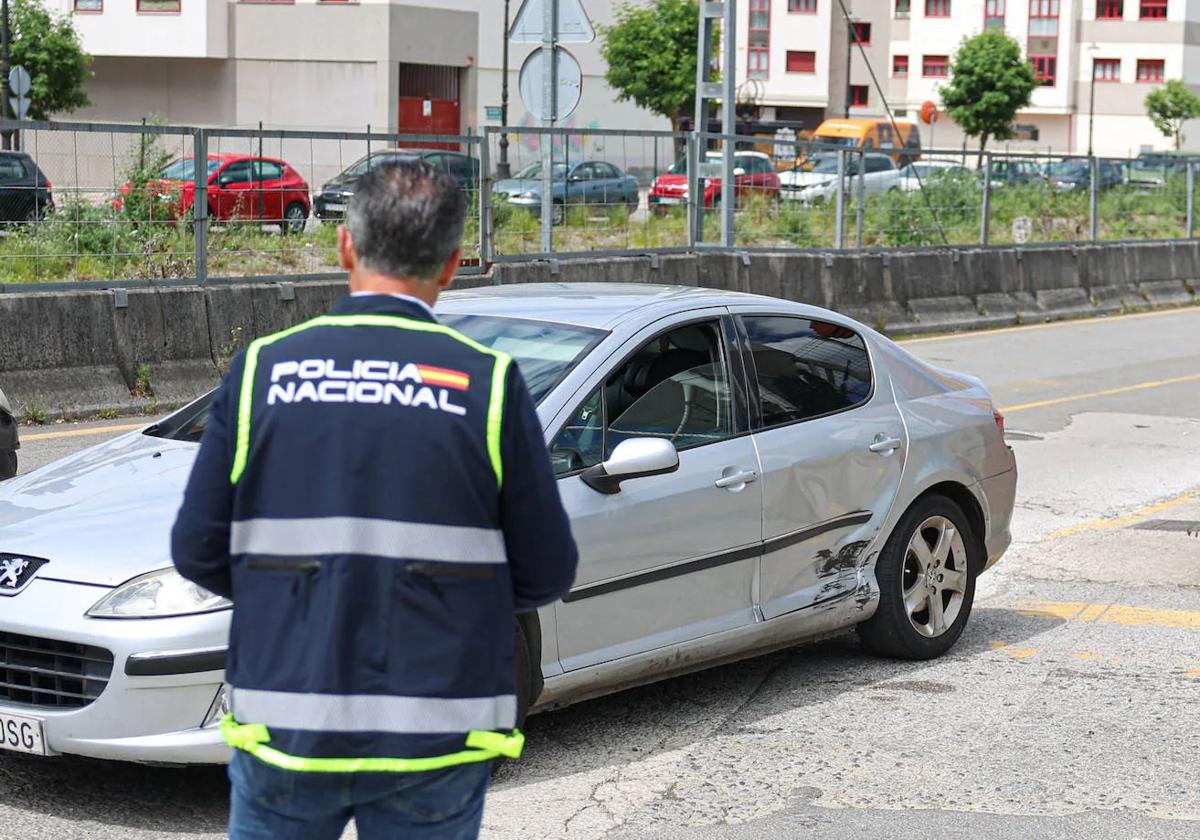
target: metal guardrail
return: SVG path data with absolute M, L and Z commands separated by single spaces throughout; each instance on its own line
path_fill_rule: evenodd
M 416 135 L 368 131 L 306 131 L 65 122 L 4 122 L 0 131 L 12 132 L 37 171 L 25 172 L 20 161 L 0 156 L 0 291 L 245 282 L 252 279 L 298 282 L 338 278 L 335 227 L 348 196 L 338 188 L 340 174 L 386 149 L 415 148 L 458 176 L 471 206 L 463 273 L 484 273 L 492 263 L 585 256 L 681 253 L 715 248 L 741 252 L 869 250 L 896 248 L 1005 246 L 1060 242 L 1163 240 L 1194 236 L 1196 160 L 1163 158 L 1159 163 L 1030 152 L 859 148 L 705 132 L 631 131 L 597 128 L 489 127 L 480 135 Z M 549 142 L 554 166 L 551 225 L 541 225 L 541 154 Z M 193 161 L 245 161 L 252 180 L 222 183 L 215 170 Z M 723 190 L 716 156 L 731 143 L 738 155 L 733 189 Z M 720 225 L 725 203 L 734 203 L 734 226 Z M 288 178 L 272 178 L 278 160 L 287 166 Z

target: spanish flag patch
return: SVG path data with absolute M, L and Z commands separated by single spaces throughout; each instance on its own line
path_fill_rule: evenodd
M 417 365 L 416 367 L 423 384 L 431 386 L 448 388 L 463 391 L 469 390 L 470 384 L 470 376 L 463 372 L 455 370 L 425 365 Z

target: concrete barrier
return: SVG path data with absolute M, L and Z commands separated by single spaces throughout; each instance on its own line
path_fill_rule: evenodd
M 497 264 L 489 275 L 460 278 L 460 286 L 541 282 L 637 282 L 727 289 L 803 301 L 839 311 L 892 335 L 998 326 L 1196 302 L 1200 276 L 1200 242 L 1178 241 L 1099 245 L 1071 244 L 1039 247 L 845 253 L 757 253 L 750 256 L 721 252 L 588 259 Z M 157 412 L 191 399 L 213 386 L 233 355 L 253 337 L 270 333 L 325 312 L 344 291 L 344 282 L 295 283 L 19 293 L 0 293 L 0 382 L 20 412 L 75 419 L 110 412 Z

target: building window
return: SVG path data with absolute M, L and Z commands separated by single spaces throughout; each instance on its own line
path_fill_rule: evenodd
M 895 17 L 900 18 L 906 18 L 910 16 L 911 8 L 911 0 L 895 0 Z
M 909 60 L 907 55 L 894 55 L 892 71 L 894 77 L 908 77 Z
M 1056 38 L 1058 34 L 1059 0 L 1030 0 L 1030 13 L 1029 38 Z
M 1120 82 L 1120 71 L 1121 63 L 1120 59 L 1095 59 L 1093 69 L 1093 80 L 1100 82 Z
M 868 104 L 868 85 L 850 85 L 850 105 L 853 107 L 866 107 Z
M 1097 0 L 1096 11 L 1096 19 L 1109 20 L 1118 20 L 1123 19 L 1123 0 Z
M 99 13 L 103 11 L 103 0 L 74 0 L 74 11 L 82 13 Z
M 770 0 L 749 0 L 748 49 L 747 75 L 751 78 L 767 78 L 769 74 Z
M 1165 19 L 1167 16 L 1167 0 L 1140 0 L 1140 19 Z
M 949 65 L 948 56 L 944 55 L 924 55 L 922 62 L 922 76 L 929 78 L 943 78 L 949 76 Z
M 788 0 L 788 10 L 791 13 L 808 14 L 816 14 L 818 10 L 818 0 Z
M 950 0 L 925 0 L 925 17 L 950 17 Z
M 985 0 L 985 12 L 984 29 L 1003 29 L 1005 21 L 1005 0 Z
M 810 74 L 815 73 L 815 51 L 793 51 L 789 50 L 786 54 L 786 70 L 790 73 L 805 73 Z
M 136 8 L 138 13 L 173 13 L 178 14 L 181 10 L 181 0 L 137 0 Z
M 1057 62 L 1055 56 L 1030 56 L 1030 61 L 1033 65 L 1035 80 L 1039 85 L 1053 87 L 1056 82 L 1056 66 Z
M 1165 60 L 1157 59 L 1150 60 L 1146 59 L 1138 59 L 1137 64 L 1136 77 L 1138 82 L 1155 83 L 1159 83 L 1163 81 L 1165 77 Z
M 853 26 L 851 42 L 867 46 L 871 44 L 871 37 L 872 27 L 869 22 L 854 22 Z

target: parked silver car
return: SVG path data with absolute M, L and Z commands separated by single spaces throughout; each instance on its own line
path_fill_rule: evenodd
M 805 169 L 795 168 L 780 174 L 781 198 L 811 204 L 834 200 L 837 193 L 837 183 L 838 163 L 836 154 L 823 153 L 814 156 Z M 865 161 L 865 169 L 862 174 L 862 187 L 865 194 L 876 195 L 900 189 L 901 176 L 896 164 L 888 154 L 868 153 L 861 156 Z M 854 195 L 859 187 L 859 169 L 863 162 L 858 156 L 846 158 L 844 188 L 848 194 Z
M 865 643 L 881 653 L 920 660 L 940 655 L 956 642 L 970 614 L 976 576 L 997 561 L 1008 545 L 1017 471 L 998 414 L 980 381 L 930 368 L 887 339 L 848 318 L 810 306 L 750 295 L 668 287 L 583 284 L 495 287 L 446 295 L 439 317 L 476 340 L 515 355 L 534 395 L 582 557 L 578 581 L 564 601 L 518 620 L 519 691 L 544 709 L 858 626 Z M 181 579 L 171 568 L 167 537 L 208 413 L 207 397 L 147 428 L 86 450 L 0 486 L 0 649 L 0 747 L 34 753 L 69 753 L 134 761 L 219 762 L 228 759 L 215 725 L 226 709 L 222 677 L 230 604 Z

